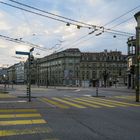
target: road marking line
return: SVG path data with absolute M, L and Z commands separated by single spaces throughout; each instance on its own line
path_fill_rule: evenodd
M 7 94 L 0 94 L 0 98 L 16 98 L 16 96 Z
M 90 101 L 95 101 L 95 100 L 99 102 L 104 103 L 111 105 L 119 106 L 123 107 L 127 107 L 127 105 L 125 105 L 117 103 L 110 102 L 103 100 L 102 100 L 98 98 L 94 99 L 88 98 L 83 98 L 85 99 L 92 100 Z
M 2 114 L 1 116 L 0 114 L 0 118 L 16 118 L 29 117 L 41 117 L 41 115 L 39 114 Z
M 67 109 L 69 108 L 69 106 L 61 104 L 61 103 L 56 102 L 52 100 L 50 100 L 45 97 L 44 99 L 43 97 L 43 100 L 48 102 L 49 103 L 54 105 L 60 108 Z
M 82 95 L 86 97 L 91 97 L 91 95 L 87 95 L 89 94 L 85 95 Z
M 8 121 L 0 121 L 0 126 L 14 125 L 22 125 L 25 124 L 23 125 L 30 124 L 41 124 L 48 123 L 44 120 L 42 119 L 37 119 L 33 120 L 22 120 Z
M 7 103 L 5 104 L 10 103 L 23 103 L 28 101 L 22 100 L 18 100 L 16 101 L 0 101 L 0 103 Z
M 6 130 L 0 130 L 0 137 L 3 136 L 10 136 L 19 135 L 32 134 L 47 133 L 51 133 L 52 131 L 52 129 L 51 128 L 41 127 L 33 127 L 35 128 L 32 128 L 28 129 L 30 128 L 24 129 L 22 129 L 18 130 L 20 129 Z
M 37 112 L 37 110 L 35 109 L 0 109 L 0 113 L 7 113 L 20 112 Z
M 81 108 L 87 108 L 84 106 L 73 103 L 67 101 L 62 99 L 56 98 L 51 98 L 53 99 L 64 103 L 74 107 Z
M 83 105 L 84 105 L 95 108 L 102 108 L 99 106 L 88 103 L 80 101 L 77 101 L 77 99 L 73 99 L 65 98 L 64 99 L 74 102 L 79 103 Z
M 107 107 L 115 107 L 115 106 L 102 103 L 100 103 L 96 101 L 86 100 L 88 99 L 75 98 L 78 100 L 90 103 L 99 105 Z
M 135 99 L 134 96 L 114 96 L 115 98 L 124 99 L 130 100 L 131 99 Z
M 114 103 L 122 104 L 130 106 L 140 106 L 140 105 L 136 104 L 134 104 L 123 102 L 113 100 L 103 99 L 100 98 L 100 100 L 102 100 Z M 91 98 L 93 98 L 92 96 Z
M 51 104 L 46 101 L 44 101 L 46 100 L 41 98 L 39 99 L 38 100 L 52 107 L 57 107 L 55 105 Z
M 44 140 L 60 140 L 55 138 L 51 138 L 49 139 L 41 139 Z

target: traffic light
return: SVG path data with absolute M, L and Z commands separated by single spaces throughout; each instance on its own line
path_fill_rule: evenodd
M 27 85 L 27 95 L 29 95 L 29 87 Z
M 131 74 L 135 74 L 135 65 L 131 65 L 130 68 L 130 72 Z
M 32 54 L 30 57 L 30 65 L 33 65 L 34 63 L 34 56 Z

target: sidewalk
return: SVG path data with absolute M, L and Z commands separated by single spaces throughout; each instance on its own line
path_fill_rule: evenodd
M 133 89 L 129 89 L 126 87 L 111 87 L 103 88 L 105 87 L 101 88 L 103 87 L 99 88 L 100 89 L 106 91 L 120 92 L 134 93 L 135 93 L 135 90 Z
M 43 86 L 39 86 L 39 87 L 36 85 L 31 85 L 31 89 L 37 91 L 39 91 L 44 90 L 42 91 L 48 90 L 46 91 L 51 90 L 81 90 L 79 91 L 83 90 L 87 90 L 89 91 L 92 90 L 96 90 L 96 87 L 78 87 L 62 86 L 47 86 L 49 87 Z M 111 86 L 113 87 L 105 87 L 107 88 L 103 87 L 99 87 L 98 89 L 104 91 L 109 91 L 118 92 L 122 92 L 135 93 L 135 90 L 133 89 L 129 89 L 125 86 L 126 87 L 117 87 Z M 7 84 L 6 89 L 6 91 L 22 91 L 23 93 L 23 90 L 26 94 L 26 85 L 10 85 L 8 86 Z M 1 90 L 4 91 L 4 85 L 0 85 L 0 92 Z

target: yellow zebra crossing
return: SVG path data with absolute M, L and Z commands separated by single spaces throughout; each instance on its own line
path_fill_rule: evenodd
M 52 130 L 50 128 L 46 127 L 41 127 L 37 125 L 40 124 L 47 124 L 47 120 L 46 122 L 42 117 L 40 113 L 38 113 L 36 109 L 0 109 L 0 137 L 5 137 L 10 136 L 30 134 L 48 133 L 52 132 Z M 9 126 L 16 126 L 14 125 L 19 126 L 25 125 L 27 126 L 26 128 L 22 127 L 19 128 L 21 129 L 7 129 L 9 127 L 12 128 L 14 128 Z M 33 123 L 33 127 L 28 128 L 28 125 L 32 125 Z M 7 128 L 5 129 L 3 128 Z
M 72 107 L 77 108 L 83 109 L 86 108 L 107 108 L 124 107 L 131 107 L 129 106 L 136 107 L 140 107 L 140 104 L 124 102 L 122 101 L 113 100 L 108 98 L 108 99 L 103 98 L 89 97 L 64 97 L 60 98 L 56 97 L 50 98 L 45 97 L 41 97 L 39 100 L 47 104 L 48 105 L 52 106 L 50 107 L 55 107 L 63 109 L 67 109 Z
M 124 95 L 120 96 L 114 96 L 111 98 L 118 98 L 116 99 L 126 100 L 135 101 L 135 98 L 137 98 L 133 95 Z
M 9 94 L 0 93 L 0 98 L 16 98 L 16 96 Z

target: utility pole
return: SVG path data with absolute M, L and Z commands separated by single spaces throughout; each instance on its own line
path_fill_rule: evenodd
M 140 59 L 139 61 L 140 53 L 140 12 L 139 12 L 134 15 L 134 16 L 137 22 L 136 33 L 136 102 L 139 102 L 140 88 Z

